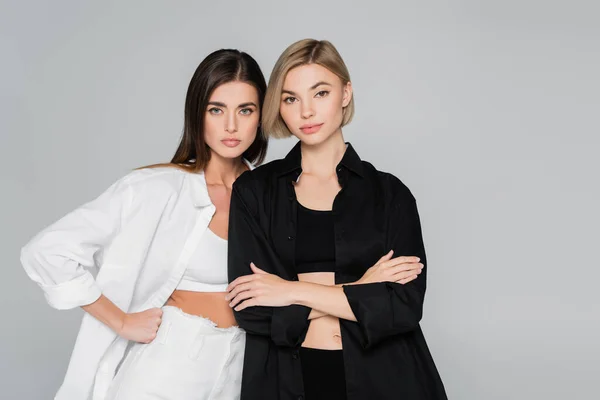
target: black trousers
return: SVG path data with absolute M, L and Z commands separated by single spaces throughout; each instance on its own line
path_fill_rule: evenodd
M 346 400 L 346 384 L 344 368 L 343 350 L 325 350 L 306 348 L 300 348 L 300 354 L 303 376 L 305 395 L 305 400 Z

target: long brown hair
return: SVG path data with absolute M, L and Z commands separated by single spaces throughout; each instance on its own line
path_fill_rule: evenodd
M 203 170 L 210 159 L 211 152 L 204 139 L 204 122 L 206 109 L 211 95 L 216 88 L 223 84 L 236 81 L 247 83 L 255 87 L 258 93 L 259 103 L 259 110 L 262 111 L 266 89 L 266 82 L 257 62 L 249 54 L 233 49 L 221 49 L 210 54 L 200 63 L 193 76 L 188 87 L 185 104 L 183 134 L 179 145 L 172 159 L 169 164 L 157 164 L 149 167 L 168 166 L 175 166 L 193 172 L 198 172 Z M 244 152 L 243 157 L 255 165 L 262 163 L 266 155 L 268 140 L 259 125 L 255 140 L 249 148 Z

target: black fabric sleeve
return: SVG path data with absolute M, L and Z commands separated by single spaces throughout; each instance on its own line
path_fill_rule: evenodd
M 414 280 L 404 285 L 397 283 L 377 283 L 361 285 L 350 285 L 344 286 L 344 291 L 355 315 L 362 334 L 361 341 L 364 348 L 369 348 L 390 336 L 404 333 L 416 329 L 422 316 L 423 303 L 426 286 L 426 271 L 427 265 L 419 215 L 414 197 L 409 193 L 397 197 L 393 201 L 390 209 L 389 222 L 386 235 L 386 249 L 394 249 L 394 257 L 401 256 L 417 256 L 424 265 L 422 273 Z

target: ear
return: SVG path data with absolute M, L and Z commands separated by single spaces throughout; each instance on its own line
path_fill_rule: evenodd
M 353 93 L 352 85 L 351 82 L 347 82 L 343 87 L 343 101 L 342 105 L 345 109 L 348 105 L 352 99 Z

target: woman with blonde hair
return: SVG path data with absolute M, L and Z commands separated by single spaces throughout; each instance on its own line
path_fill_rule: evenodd
M 135 170 L 119 180 L 100 196 L 69 214 L 41 232 L 23 248 L 21 261 L 29 277 L 42 288 L 50 305 L 58 309 L 81 307 L 86 311 L 65 379 L 55 398 L 59 400 L 148 400 L 152 399 L 177 400 L 239 399 L 240 393 L 245 334 L 237 325 L 224 293 L 227 286 L 227 239 L 231 186 L 238 175 L 264 159 L 268 142 L 258 125 L 267 84 L 259 67 L 251 55 L 235 50 L 223 49 L 210 54 L 199 65 L 190 82 L 186 98 L 183 137 L 171 162 Z M 97 277 L 93 276 L 89 269 L 97 269 Z
M 342 127 L 351 121 L 354 111 L 353 93 L 348 70 L 332 43 L 308 39 L 293 44 L 285 50 L 276 63 L 269 82 L 262 119 L 264 131 L 274 137 L 294 136 L 300 140 L 286 157 L 243 174 L 233 186 L 230 216 L 229 299 L 239 325 L 248 332 L 242 386 L 242 399 L 362 400 L 367 399 L 446 400 L 445 391 L 420 327 L 425 290 L 426 260 L 416 202 L 410 191 L 399 179 L 388 173 L 378 171 L 369 163 L 361 160 L 351 145 L 343 140 Z

